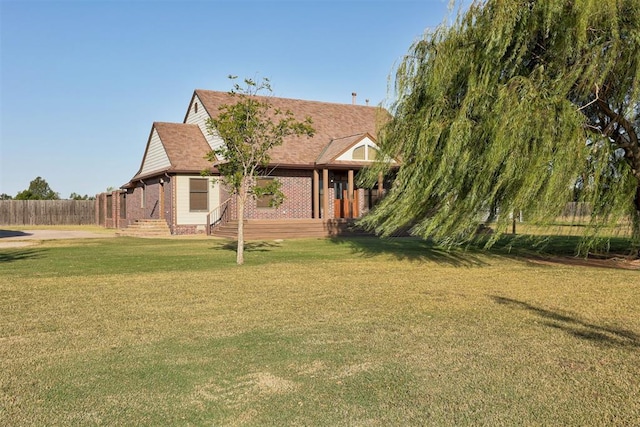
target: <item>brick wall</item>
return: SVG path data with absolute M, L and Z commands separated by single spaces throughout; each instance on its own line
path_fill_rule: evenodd
M 258 207 L 256 201 L 252 198 L 248 201 L 245 211 L 245 219 L 307 219 L 313 217 L 313 173 L 309 170 L 280 170 L 274 177 L 281 182 L 285 198 L 283 204 L 276 208 Z M 160 218 L 160 211 L 164 210 L 164 216 L 173 234 L 194 234 L 205 231 L 200 229 L 195 225 L 176 225 L 175 220 L 175 208 L 174 204 L 175 180 L 166 176 L 162 178 L 164 182 L 164 206 L 159 206 L 161 186 L 160 178 L 145 180 L 145 188 L 143 192 L 141 183 L 136 187 L 127 191 L 126 200 L 127 216 L 126 220 L 121 220 L 123 226 L 125 221 L 128 225 L 137 219 L 154 218 Z M 322 217 L 329 219 L 334 217 L 334 189 L 330 182 L 327 213 Z M 362 216 L 366 211 L 366 202 L 364 190 L 357 189 L 359 197 L 359 212 Z M 236 219 L 236 202 L 233 196 L 229 205 L 232 219 Z M 221 203 L 229 197 L 229 191 L 221 185 L 220 196 Z M 112 210 L 118 209 L 115 197 Z M 143 194 L 145 200 L 143 208 L 142 203 Z
M 279 171 L 279 175 L 275 176 L 282 184 L 282 190 L 285 194 L 285 199 L 282 205 L 276 208 L 258 208 L 254 199 L 249 200 L 245 209 L 245 219 L 278 219 L 289 218 L 294 219 L 299 218 L 303 219 L 312 218 L 313 214 L 313 180 L 311 171 Z M 334 204 L 335 198 L 335 192 L 332 184 L 330 181 L 328 191 L 328 213 L 322 217 L 328 219 L 334 218 L 335 214 Z M 356 188 L 358 195 L 358 210 L 360 217 L 368 212 L 368 203 L 365 190 Z M 237 219 L 236 214 L 236 205 L 235 198 L 232 198 L 230 209 L 232 209 L 232 219 Z M 221 190 L 223 195 L 222 199 L 226 200 L 229 194 L 225 190 Z M 322 202 L 322 197 L 320 197 L 320 205 Z
M 127 190 L 126 201 L 127 216 L 126 221 L 127 225 L 133 223 L 137 219 L 142 219 L 144 214 L 144 210 L 141 206 L 142 188 L 140 187 L 135 187 L 135 188 Z
M 206 234 L 206 229 L 204 225 L 173 225 L 171 228 L 172 234 L 177 235 L 185 235 L 202 234 Z
M 256 199 L 250 198 L 245 207 L 245 219 L 287 219 L 312 218 L 312 172 L 304 170 L 280 170 L 278 174 L 272 176 L 280 181 L 282 185 L 281 189 L 285 195 L 283 203 L 278 207 L 274 208 L 264 207 L 257 207 Z M 236 212 L 236 201 L 233 197 L 230 206 L 232 215 L 232 219 L 237 219 Z M 222 190 L 223 197 L 229 192 Z
M 126 220 L 120 216 L 120 208 L 122 200 L 120 196 L 122 192 L 118 190 L 116 191 L 101 193 L 96 196 L 96 222 L 97 224 L 107 228 L 119 228 L 126 225 Z
M 144 218 L 155 219 L 160 219 L 160 212 L 161 208 L 159 204 L 160 200 L 160 185 L 157 179 L 152 181 L 150 180 L 145 180 L 145 189 L 144 193 L 145 199 L 144 214 Z
M 162 210 L 167 223 L 171 226 L 174 218 L 172 205 L 173 195 L 173 187 L 171 178 L 165 176 L 147 180 L 144 180 L 144 185 L 140 182 L 135 188 L 127 190 L 126 201 L 126 206 L 127 212 L 126 223 L 130 224 L 139 219 L 160 219 Z M 162 207 L 160 204 L 160 193 L 164 186 L 164 203 Z M 162 178 L 163 184 L 159 183 Z

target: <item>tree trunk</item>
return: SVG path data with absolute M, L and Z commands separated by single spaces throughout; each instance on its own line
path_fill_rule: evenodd
M 244 211 L 245 205 L 247 198 L 247 188 L 245 180 L 247 178 L 243 178 L 243 182 L 241 188 L 237 197 L 237 216 L 238 220 L 237 235 L 237 254 L 236 261 L 238 265 L 242 265 L 244 262 Z
M 244 202 L 238 197 L 237 212 L 238 217 L 237 238 L 237 252 L 236 261 L 238 265 L 242 265 L 244 262 Z
M 635 254 L 636 258 L 640 258 L 640 179 L 638 179 L 638 183 L 636 189 L 636 194 L 634 200 L 635 216 L 632 220 L 632 235 L 633 243 L 636 245 L 635 250 Z

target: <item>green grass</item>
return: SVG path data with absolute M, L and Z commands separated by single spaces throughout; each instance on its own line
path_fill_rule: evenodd
M 0 425 L 481 425 L 634 425 L 640 418 L 640 271 L 540 264 L 521 256 L 532 252 L 526 240 L 502 240 L 490 254 L 475 250 L 447 253 L 425 242 L 408 239 L 299 240 L 249 243 L 244 267 L 235 266 L 234 246 L 218 240 L 112 238 L 46 242 L 35 246 L 0 250 Z M 577 238 L 548 238 L 546 250 L 569 254 Z M 622 250 L 629 241 L 617 240 L 613 244 Z

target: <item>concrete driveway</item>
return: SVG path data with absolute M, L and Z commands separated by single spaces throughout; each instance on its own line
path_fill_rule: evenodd
M 43 240 L 68 239 L 95 238 L 105 238 L 114 237 L 110 234 L 104 234 L 78 230 L 52 230 L 50 229 L 17 231 L 15 230 L 4 230 L 0 229 L 0 248 L 28 246 Z

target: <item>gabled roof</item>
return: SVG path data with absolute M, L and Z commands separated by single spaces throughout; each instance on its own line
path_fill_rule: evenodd
M 197 125 L 193 124 L 154 122 L 150 134 L 145 151 L 140 169 L 132 179 L 132 181 L 152 176 L 156 176 L 165 172 L 198 173 L 203 170 L 211 168 L 211 162 L 205 159 L 205 156 L 211 149 L 200 129 Z M 169 163 L 158 169 L 146 170 L 145 165 L 152 141 L 154 129 L 157 133 L 162 147 L 155 148 L 163 150 Z
M 313 120 L 312 127 L 316 130 L 312 138 L 291 136 L 286 138 L 281 146 L 275 147 L 271 152 L 271 163 L 277 165 L 288 165 L 313 166 L 330 143 L 357 135 L 368 134 L 375 138 L 376 126 L 379 119 L 384 119 L 388 117 L 388 113 L 379 107 L 345 104 L 341 104 L 272 97 L 258 97 L 269 101 L 274 108 L 291 111 L 296 119 L 303 120 L 308 116 Z M 216 117 L 219 112 L 220 106 L 237 102 L 237 98 L 226 92 L 203 90 L 196 90 L 193 95 L 198 97 L 202 105 L 211 117 Z
M 200 129 L 197 125 L 169 123 L 156 123 L 154 124 L 171 162 L 171 166 L 170 171 L 183 172 L 198 172 L 211 167 L 211 162 L 204 157 L 211 149 Z
M 327 145 L 316 161 L 316 164 L 320 165 L 335 162 L 336 158 L 338 157 L 354 145 L 367 137 L 374 139 L 367 133 L 350 136 L 333 140 Z

